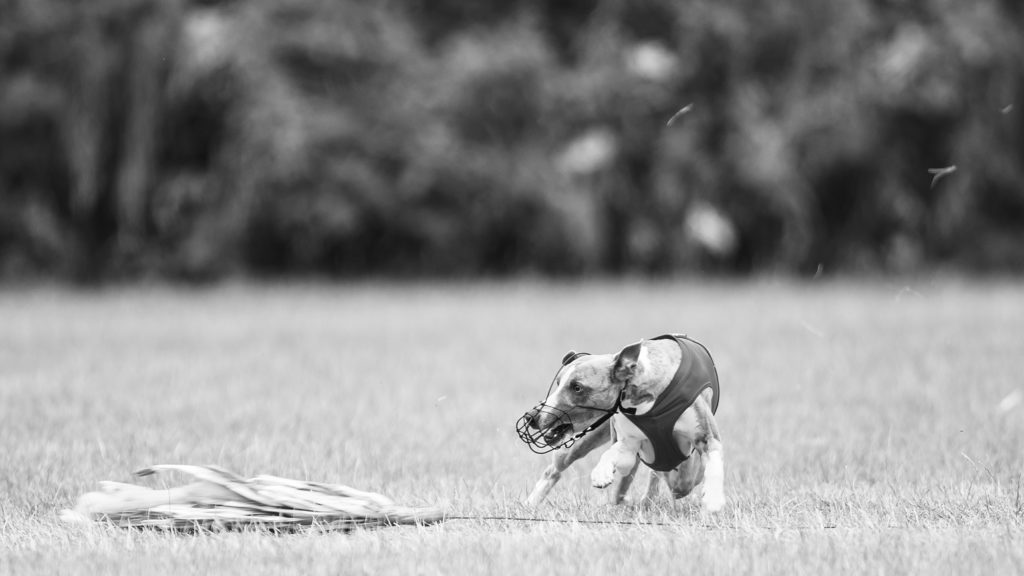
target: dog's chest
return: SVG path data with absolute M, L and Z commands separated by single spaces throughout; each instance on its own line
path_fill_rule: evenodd
M 642 430 L 631 421 L 621 414 L 616 414 L 612 420 L 616 441 L 621 441 L 627 444 L 628 447 L 636 451 L 644 461 L 653 461 L 655 456 L 652 444 L 648 439 Z

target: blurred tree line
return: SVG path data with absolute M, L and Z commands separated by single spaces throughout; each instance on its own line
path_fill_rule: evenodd
M 1024 265 L 1024 57 L 1024 6 L 1016 0 L 776 0 L 472 0 L 0 0 L 0 277 L 53 276 L 83 280 L 151 276 L 204 279 L 230 274 L 424 275 L 641 273 L 787 271 L 906 271 L 937 266 L 976 270 L 1021 270 Z M 954 165 L 957 170 L 932 182 L 930 170 Z

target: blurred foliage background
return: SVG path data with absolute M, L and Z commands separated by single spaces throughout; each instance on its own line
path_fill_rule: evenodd
M 205 280 L 230 275 L 418 276 L 652 274 L 783 272 L 908 272 L 939 267 L 973 271 L 1021 271 L 1024 263 L 1024 6 L 1016 0 L 774 0 L 431 0 L 0 0 L 0 278 L 51 277 L 81 280 L 155 277 Z M 930 170 L 954 165 L 958 170 L 934 182 Z M 686 104 L 689 112 L 666 124 Z

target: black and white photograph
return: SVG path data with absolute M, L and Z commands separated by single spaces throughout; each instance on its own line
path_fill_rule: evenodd
M 557 575 L 668 574 L 757 575 L 1018 575 L 1024 573 L 1024 2 L 1006 0 L 0 0 L 0 575 Z

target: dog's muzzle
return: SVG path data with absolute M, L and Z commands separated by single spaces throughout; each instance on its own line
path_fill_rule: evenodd
M 579 437 L 570 435 L 574 429 L 571 417 L 568 412 L 542 402 L 522 415 L 517 421 L 516 428 L 519 437 L 534 453 L 543 454 L 551 452 L 560 448 L 572 446 Z M 542 428 L 538 424 L 548 415 L 553 416 L 548 424 Z

